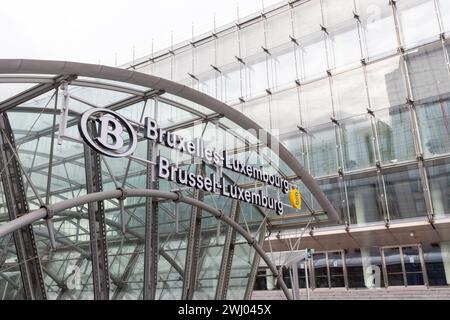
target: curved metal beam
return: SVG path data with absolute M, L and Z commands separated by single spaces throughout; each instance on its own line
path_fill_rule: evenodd
M 37 60 L 23 59 L 0 59 L 0 74 L 51 74 L 65 76 L 70 76 L 74 75 L 116 81 L 138 85 L 164 91 L 196 103 L 224 116 L 240 126 L 244 129 L 248 130 L 262 141 L 266 142 L 268 147 L 272 149 L 272 144 L 278 144 L 279 152 L 278 156 L 288 165 L 310 191 L 327 215 L 331 222 L 341 222 L 338 214 L 314 178 L 308 173 L 287 148 L 258 124 L 237 110 L 220 101 L 201 92 L 175 82 L 158 77 L 134 71 L 100 65 L 60 61 Z
M 119 190 L 114 190 L 92 193 L 46 206 L 22 216 L 0 226 L 0 237 L 4 236 L 21 228 L 41 219 L 47 219 L 52 217 L 54 213 L 91 202 L 100 201 L 108 199 L 128 197 L 151 197 L 168 199 L 185 203 L 199 208 L 209 213 L 230 226 L 246 239 L 249 245 L 251 245 L 266 263 L 275 277 L 277 277 L 280 286 L 288 300 L 292 300 L 291 294 L 283 280 L 281 272 L 278 271 L 266 253 L 253 237 L 245 229 L 232 219 L 219 210 L 214 208 L 207 204 L 198 200 L 189 197 L 185 197 L 178 193 L 151 189 L 123 189 Z

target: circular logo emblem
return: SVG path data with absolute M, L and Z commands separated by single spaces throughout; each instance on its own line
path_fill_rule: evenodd
M 78 126 L 80 134 L 85 142 L 92 148 L 102 154 L 112 157 L 125 157 L 130 155 L 135 151 L 137 144 L 137 136 L 135 131 L 128 121 L 122 116 L 110 110 L 102 108 L 97 108 L 86 111 L 82 115 Z
M 301 208 L 302 200 L 300 192 L 298 189 L 294 189 L 290 191 L 290 200 L 293 208 L 299 209 Z

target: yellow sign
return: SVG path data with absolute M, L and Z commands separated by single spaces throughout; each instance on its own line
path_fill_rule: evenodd
M 292 189 L 290 193 L 290 200 L 293 207 L 294 208 L 299 209 L 301 208 L 302 200 L 300 192 L 298 189 Z

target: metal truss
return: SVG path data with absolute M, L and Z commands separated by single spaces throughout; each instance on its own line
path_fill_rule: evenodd
M 106 228 L 104 206 L 103 201 L 88 202 L 88 212 L 90 239 L 90 243 L 92 259 L 92 270 L 94 290 L 94 298 L 100 300 L 109 300 L 109 269 L 108 253 L 106 237 Z M 102 183 L 101 158 L 99 154 L 84 144 L 85 165 L 86 179 L 86 185 L 87 193 L 98 192 L 102 191 Z
M 4 113 L 0 115 L 0 166 L 2 170 L 1 176 L 8 212 L 11 221 L 29 214 L 29 209 L 23 182 L 22 177 L 21 165 L 16 157 L 14 138 L 7 115 Z M 20 270 L 22 275 L 23 287 L 26 299 L 35 300 L 42 300 L 47 298 L 38 251 L 32 225 L 27 225 L 14 231 L 13 236 Z
M 182 300 L 192 300 L 196 287 L 198 263 L 200 252 L 200 240 L 202 216 L 202 209 L 194 205 L 191 210 L 191 214 L 190 227 L 186 252 L 185 268 L 184 273 L 182 296 Z M 197 189 L 193 190 L 194 200 L 203 202 L 204 196 L 204 191 Z M 196 175 L 203 175 L 205 170 L 205 164 L 196 164 Z
M 146 214 L 145 227 L 144 265 L 144 275 L 143 298 L 145 300 L 155 300 L 157 281 L 158 258 L 159 248 L 159 235 L 158 231 L 159 221 L 159 206 L 157 201 L 151 197 L 147 197 L 145 205 Z M 147 188 L 159 189 L 159 180 L 157 177 L 154 166 L 147 164 L 146 173 L 147 179 L 146 184 Z M 155 161 L 158 153 L 158 147 L 155 142 L 147 141 L 147 148 L 148 160 Z M 174 259 L 169 258 L 175 263 Z
M 181 193 L 149 189 L 121 189 L 119 190 L 114 190 L 92 193 L 70 199 L 41 208 L 7 223 L 0 225 L 0 237 L 4 236 L 41 219 L 47 218 L 52 215 L 70 208 L 80 206 L 87 203 L 111 199 L 118 199 L 122 197 L 126 194 L 127 197 L 149 197 L 162 198 L 185 203 L 189 205 L 198 207 L 204 211 L 209 213 L 232 228 L 238 233 L 243 236 L 248 243 L 264 261 L 268 266 L 276 278 L 287 299 L 292 300 L 290 292 L 283 280 L 281 272 L 279 272 L 264 250 L 252 234 L 245 230 L 242 226 L 232 219 L 224 214 L 221 210 L 214 208 L 207 204 L 196 199 L 179 195 Z
M 234 256 L 234 249 L 236 241 L 236 230 L 230 227 L 227 230 L 224 246 L 222 257 L 221 266 L 220 270 L 219 275 L 218 283 L 215 296 L 216 300 L 226 300 L 227 292 L 230 276 L 233 258 Z M 237 200 L 233 200 L 230 214 L 230 218 L 237 223 L 239 223 L 240 204 Z

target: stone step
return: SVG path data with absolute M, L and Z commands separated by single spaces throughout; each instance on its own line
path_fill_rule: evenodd
M 423 287 L 388 287 L 390 288 L 372 289 L 355 289 L 335 288 L 331 289 L 323 288 L 312 290 L 310 292 L 310 300 L 326 300 L 330 299 L 337 300 L 407 300 L 415 299 L 424 300 L 450 300 L 450 287 L 429 288 Z M 274 300 L 279 299 L 285 299 L 283 292 L 278 290 L 272 291 L 254 291 L 253 294 L 252 299 L 262 299 L 260 300 L 270 299 Z M 303 300 L 307 298 L 306 290 L 302 289 L 300 291 L 300 299 Z

